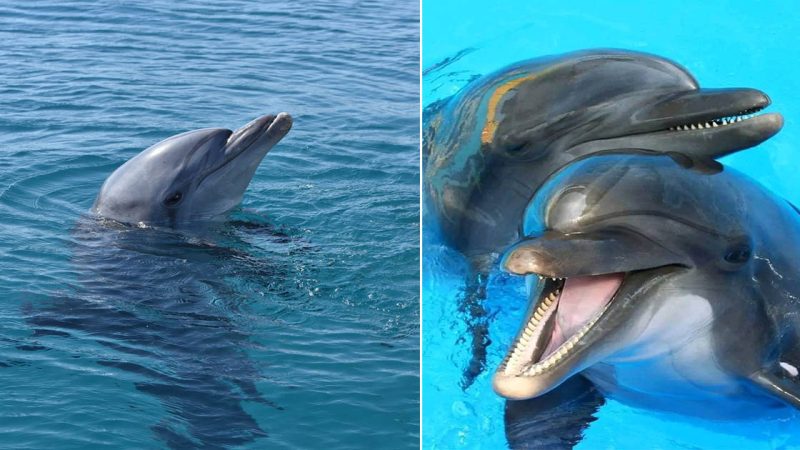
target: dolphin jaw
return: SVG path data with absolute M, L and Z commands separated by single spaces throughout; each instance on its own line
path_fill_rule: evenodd
M 581 355 L 598 337 L 592 332 L 615 301 L 627 274 L 606 274 L 618 276 L 620 280 L 613 292 L 602 307 L 597 310 L 576 330 L 568 336 L 562 336 L 563 342 L 553 342 L 558 310 L 567 282 L 566 278 L 536 275 L 542 287 L 539 297 L 533 304 L 521 329 L 495 374 L 492 385 L 499 395 L 512 399 L 525 399 L 539 396 L 547 392 L 576 371 Z
M 679 124 L 670 126 L 667 130 L 661 130 L 670 132 L 698 130 L 729 126 L 750 120 L 759 115 L 758 113 L 764 109 L 766 105 L 762 106 L 757 106 L 743 111 L 714 118 L 704 119 L 691 123 L 687 123 L 683 122 Z
M 235 131 L 231 133 L 225 145 L 225 160 L 230 161 L 251 148 L 266 140 L 263 144 L 270 147 L 282 139 L 288 132 L 291 128 L 293 121 L 292 117 L 286 112 L 282 112 L 276 115 L 266 115 L 258 118 L 241 127 Z
M 604 152 L 625 151 L 632 149 L 662 153 L 679 152 L 715 159 L 740 150 L 758 145 L 776 134 L 783 127 L 783 118 L 780 113 L 774 112 L 758 114 L 771 104 L 765 94 L 761 94 L 757 99 L 745 102 L 739 101 L 735 108 L 722 106 L 709 110 L 694 111 L 690 110 L 672 115 L 663 110 L 655 111 L 645 109 L 631 117 L 630 133 L 573 143 L 568 152 L 576 157 Z
M 276 115 L 265 115 L 250 122 L 230 134 L 222 150 L 222 156 L 196 181 L 196 196 L 202 192 L 214 199 L 213 207 L 207 210 L 196 211 L 187 218 L 191 221 L 211 219 L 222 215 L 239 204 L 257 168 L 266 154 L 288 133 L 292 125 L 292 118 L 288 113 L 282 112 Z

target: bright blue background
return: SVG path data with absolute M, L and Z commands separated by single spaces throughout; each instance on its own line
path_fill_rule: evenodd
M 418 447 L 419 420 L 418 247 L 419 19 L 418 2 L 322 0 L 302 1 L 54 1 L 0 2 L 0 449 L 162 448 L 181 439 L 193 440 L 195 448 L 217 448 L 237 440 L 254 449 Z M 236 218 L 266 225 L 224 225 L 218 237 L 237 243 L 188 241 L 179 247 L 186 250 L 136 257 L 109 280 L 91 274 L 92 267 L 79 255 L 86 243 L 76 238 L 73 229 L 90 207 L 103 180 L 119 165 L 145 148 L 176 133 L 204 127 L 238 128 L 258 115 L 287 111 L 296 119 L 291 133 L 268 154 L 252 181 Z M 262 401 L 243 401 L 240 406 L 268 437 L 250 438 L 233 419 L 224 414 L 237 408 L 235 379 L 253 381 Z M 186 381 L 185 392 L 168 383 L 154 396 L 137 388 L 180 375 Z M 123 351 L 136 336 L 155 338 L 139 357 Z M 139 321 L 142 330 L 115 328 L 115 316 Z M 42 321 L 73 320 L 71 326 L 33 325 Z M 142 276 L 152 269 L 159 282 L 148 283 Z M 289 236 L 285 239 L 268 231 L 271 226 Z M 203 424 L 202 435 L 192 434 L 195 424 Z M 152 267 L 136 264 L 138 258 L 153 262 Z M 189 410 L 208 417 L 186 417 Z
M 673 59 L 688 68 L 704 87 L 753 87 L 767 92 L 774 102 L 768 111 L 780 111 L 786 120 L 783 131 L 761 146 L 724 158 L 723 162 L 744 172 L 796 204 L 800 204 L 800 159 L 797 142 L 800 119 L 798 28 L 800 13 L 795 2 L 708 1 L 639 2 L 541 1 L 490 2 L 441 0 L 423 3 L 423 106 L 455 94 L 470 80 L 520 60 L 581 49 L 607 47 L 645 51 Z M 425 448 L 501 448 L 504 444 L 501 400 L 491 390 L 490 375 L 506 351 L 525 311 L 522 282 L 497 273 L 491 278 L 486 305 L 492 317 L 488 369 L 466 393 L 457 386 L 469 354 L 465 344 L 458 341 L 464 331 L 456 309 L 456 296 L 460 294 L 464 267 L 460 257 L 441 245 L 428 220 L 423 234 L 423 441 Z M 792 412 L 754 422 L 714 423 L 642 412 L 612 401 L 603 406 L 578 449 L 626 449 L 656 448 L 749 449 L 800 448 L 800 418 Z

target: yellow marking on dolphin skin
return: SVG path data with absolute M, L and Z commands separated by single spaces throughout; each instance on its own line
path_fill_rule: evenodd
M 496 132 L 498 124 L 496 120 L 498 103 L 503 96 L 523 83 L 536 78 L 539 74 L 531 74 L 529 75 L 507 81 L 495 89 L 488 102 L 487 109 L 487 117 L 486 122 L 481 134 L 481 142 L 486 145 L 492 141 Z

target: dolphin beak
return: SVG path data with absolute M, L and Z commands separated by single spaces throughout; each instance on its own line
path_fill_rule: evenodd
M 770 99 L 766 94 L 759 90 L 747 88 L 728 88 L 726 89 L 701 89 L 683 92 L 672 95 L 637 112 L 633 117 L 634 121 L 642 124 L 655 123 L 660 127 L 668 127 L 694 123 L 699 123 L 729 116 L 734 116 L 759 111 L 770 105 Z
M 248 123 L 232 133 L 228 139 L 225 149 L 225 155 L 227 160 L 234 158 L 248 149 L 253 148 L 258 148 L 263 150 L 265 154 L 288 133 L 292 126 L 293 122 L 292 116 L 284 111 L 276 115 L 266 115 L 258 118 Z
M 587 154 L 605 150 L 640 149 L 662 153 L 690 151 L 693 157 L 715 159 L 760 144 L 780 131 L 783 125 L 783 117 L 778 113 L 754 115 L 771 104 L 769 97 L 761 91 L 747 88 L 729 89 L 698 89 L 671 94 L 636 112 L 630 119 L 630 133 L 624 136 L 586 142 L 571 150 L 577 154 Z
M 285 112 L 281 112 L 275 116 L 273 120 L 267 128 L 266 133 L 279 140 L 283 138 L 290 130 L 293 124 L 293 119 L 290 114 Z
M 550 231 L 539 237 L 522 240 L 509 248 L 502 259 L 501 267 L 508 272 L 519 275 L 535 274 L 552 277 L 566 277 L 600 275 L 612 273 L 622 273 L 674 265 L 688 265 L 692 264 L 682 256 L 640 234 L 615 229 L 573 234 L 563 234 Z

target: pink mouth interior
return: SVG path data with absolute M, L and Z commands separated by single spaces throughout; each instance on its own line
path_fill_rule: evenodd
M 579 331 L 581 327 L 597 315 L 609 302 L 621 285 L 624 277 L 622 273 L 567 278 L 560 294 L 554 320 L 555 322 L 550 340 L 543 353 L 541 359 L 542 360 L 552 353 L 568 339 Z

